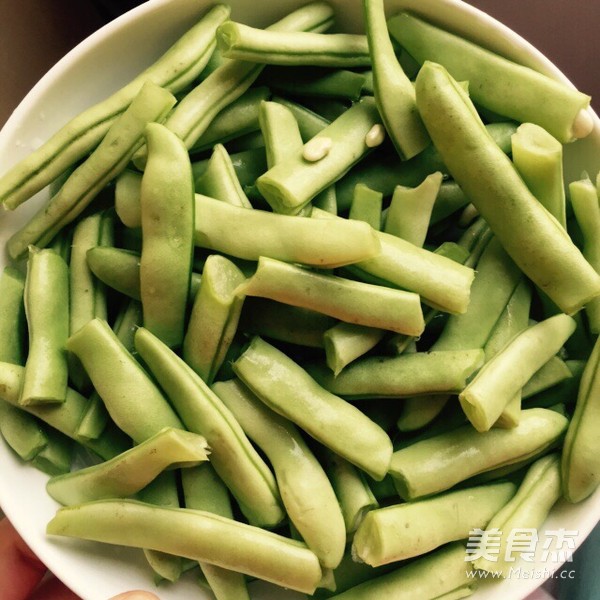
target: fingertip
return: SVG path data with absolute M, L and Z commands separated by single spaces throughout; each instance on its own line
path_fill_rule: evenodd
M 160 600 L 158 596 L 154 593 L 140 590 L 135 590 L 133 591 L 125 592 L 117 595 L 108 600 Z

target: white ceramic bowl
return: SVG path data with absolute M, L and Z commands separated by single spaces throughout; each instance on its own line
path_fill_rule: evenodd
M 0 172 L 4 170 L 37 146 L 72 116 L 114 91 L 152 61 L 203 12 L 210 0 L 151 0 L 104 27 L 80 44 L 44 76 L 16 110 L 0 133 Z M 139 552 L 105 545 L 45 536 L 45 528 L 58 506 L 45 492 L 46 476 L 19 461 L 2 440 L 0 444 L 0 506 L 33 550 L 58 577 L 85 600 L 104 600 L 118 593 L 132 589 L 156 591 L 150 573 Z M 567 79 L 549 61 L 519 36 L 487 15 L 458 0 L 392 0 L 388 2 L 389 13 L 407 7 L 450 29 L 520 62 L 563 80 Z M 543 529 L 579 530 L 577 544 L 581 543 L 600 518 L 600 491 L 583 503 L 574 506 L 562 503 L 555 508 Z M 265 25 L 302 3 L 298 0 L 263 1 L 259 0 L 229 0 L 233 19 L 260 26 Z M 591 136 L 570 146 L 566 153 L 567 177 L 577 177 L 584 169 L 594 176 L 600 167 L 600 122 L 594 114 L 595 128 Z M 482 587 L 473 599 L 503 600 L 524 598 L 541 583 L 540 579 L 514 578 Z M 162 600 L 209 599 L 209 594 L 199 589 L 195 581 L 185 577 L 178 584 L 161 586 L 158 591 Z M 359 30 L 362 22 L 361 0 L 330 0 L 338 9 L 340 30 Z M 14 213 L 0 215 L 0 247 L 4 245 L 10 233 L 47 195 L 43 191 L 38 197 Z M 284 600 L 305 597 L 258 583 L 252 590 L 256 599 Z M 557 563 L 538 562 L 525 565 L 529 569 L 557 568 Z

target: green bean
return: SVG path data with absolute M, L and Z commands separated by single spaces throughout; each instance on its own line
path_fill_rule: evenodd
M 585 367 L 581 377 L 574 414 L 564 442 L 561 466 L 564 497 L 570 502 L 579 502 L 590 496 L 600 483 L 598 466 L 598 455 L 594 448 L 595 431 L 599 412 L 597 397 L 598 381 L 597 375 L 600 357 L 600 341 L 596 341 L 591 355 Z
M 260 127 L 265 143 L 267 167 L 271 168 L 276 164 L 286 160 L 301 151 L 303 143 L 298 124 L 292 112 L 285 106 L 276 102 L 263 102 L 260 107 L 259 116 Z
M 447 543 L 468 538 L 471 530 L 478 528 L 482 530 L 515 494 L 516 486 L 508 481 L 453 491 L 427 499 L 388 506 L 369 512 L 356 533 L 352 546 L 354 555 L 373 567 L 422 555 Z
M 319 386 L 308 373 L 283 353 L 256 336 L 249 346 L 233 366 L 235 374 L 270 408 L 298 425 L 311 436 L 369 474 L 375 479 L 382 479 L 388 468 L 391 449 L 391 442 L 385 432 L 356 408 Z
M 258 29 L 233 21 L 228 21 L 219 26 L 216 33 L 217 45 L 220 51 L 225 58 L 242 60 L 264 64 L 271 64 L 291 66 L 361 67 L 370 65 L 370 60 L 367 40 L 364 35 L 339 33 L 333 34 L 326 34 L 306 32 L 286 32 Z
M 551 509 L 561 496 L 560 457 L 556 454 L 551 454 L 535 462 L 528 470 L 515 496 L 491 519 L 486 529 L 498 531 L 502 534 L 498 546 L 494 547 L 495 560 L 489 560 L 484 557 L 478 557 L 472 562 L 475 568 L 502 574 L 506 576 L 520 553 L 518 549 L 513 549 L 511 556 L 508 538 L 511 532 L 532 529 L 537 530 L 546 519 Z
M 329 120 L 316 113 L 303 105 L 284 97 L 275 96 L 271 99 L 275 102 L 284 106 L 290 110 L 294 116 L 298 125 L 304 143 L 318 134 L 330 124 Z
M 367 223 L 374 229 L 378 231 L 381 230 L 382 218 L 382 206 L 383 194 L 374 190 L 363 184 L 360 183 L 355 186 L 349 213 L 349 219 L 363 221 Z
M 109 426 L 98 439 L 88 440 L 78 436 L 77 430 L 81 417 L 87 406 L 87 399 L 71 388 L 67 388 L 65 401 L 61 403 L 37 404 L 21 407 L 24 411 L 36 417 L 67 436 L 77 441 L 94 452 L 103 459 L 110 458 L 129 447 L 130 441 L 122 431 L 115 427 Z M 24 370 L 23 366 L 0 362 L 0 399 L 16 407 L 20 407 L 18 402 L 23 378 Z
M 429 137 L 417 110 L 414 87 L 395 55 L 395 51 L 390 39 L 384 9 L 384 0 L 367 0 L 363 2 L 369 50 L 373 71 L 373 89 L 376 102 L 387 130 L 400 157 L 406 160 L 416 156 L 430 144 Z
M 336 185 L 339 197 L 340 209 L 346 210 L 350 205 L 354 188 L 357 183 L 363 183 L 387 196 L 391 196 L 396 186 L 416 187 L 430 174 L 440 171 L 444 176 L 448 176 L 448 169 L 435 146 L 431 144 L 420 153 L 407 161 L 401 161 L 395 153 L 389 153 L 375 152 L 350 170 Z M 509 122 L 486 124 L 486 129 L 504 153 L 511 153 L 511 137 L 516 131 L 516 124 Z M 434 216 L 436 210 L 434 206 Z
M 379 250 L 379 244 L 372 229 L 367 224 L 340 219 L 334 223 L 296 216 L 275 214 L 267 211 L 242 209 L 204 196 L 196 196 L 195 213 L 195 245 L 207 248 L 235 257 L 255 261 L 264 256 L 275 259 L 326 268 L 341 266 L 376 256 Z M 261 232 L 260 236 L 255 235 L 257 231 Z
M 351 537 L 356 531 L 369 511 L 376 509 L 379 505 L 369 486 L 363 473 L 350 463 L 333 452 L 326 450 L 324 456 L 325 469 L 339 502 L 344 520 L 347 537 Z
M 262 298 L 249 297 L 245 300 L 240 323 L 240 329 L 251 334 L 312 348 L 322 348 L 324 343 L 323 337 L 326 331 L 336 323 L 335 319 L 324 314 Z
M 199 290 L 195 297 L 183 342 L 182 355 L 186 363 L 205 381 L 211 384 L 221 365 L 235 334 L 242 309 L 244 299 L 233 292 L 246 280 L 242 273 L 231 261 L 219 255 L 210 255 L 206 261 Z
M 107 304 L 105 287 L 102 282 L 96 279 L 88 266 L 86 253 L 91 248 L 101 245 L 112 245 L 113 240 L 103 240 L 107 233 L 107 221 L 112 225 L 112 220 L 104 213 L 97 213 L 79 221 L 73 231 L 72 245 L 69 266 L 69 335 L 73 334 L 90 320 L 96 317 L 103 319 L 107 319 Z M 85 390 L 89 385 L 89 381 L 81 365 L 71 354 L 69 360 L 69 375 L 72 382 L 78 390 Z M 112 237 L 112 226 L 109 237 Z
M 48 436 L 37 419 L 20 409 L 2 400 L 0 403 L 0 432 L 6 442 L 23 461 L 31 461 L 48 443 Z
M 248 191 L 254 184 L 257 178 L 267 170 L 265 152 L 264 146 L 261 148 L 255 148 L 231 154 L 230 158 L 240 184 L 244 190 Z M 193 162 L 192 165 L 192 170 L 195 181 L 203 174 L 208 165 L 209 159 Z
M 558 404 L 562 403 L 568 406 L 575 404 L 577 396 L 582 373 L 587 362 L 582 360 L 568 360 L 564 362 L 572 375 L 554 386 L 532 396 L 527 399 L 527 406 L 531 408 L 535 407 L 548 408 Z
M 302 97 L 304 102 L 314 99 L 318 100 L 318 106 L 313 106 L 312 110 L 317 113 L 321 119 L 329 122 L 336 118 L 347 108 L 347 101 L 356 102 L 360 100 L 364 86 L 365 78 L 361 73 L 343 69 L 324 69 L 312 67 L 307 68 L 297 67 L 293 68 L 273 67 L 268 67 L 265 71 L 262 79 L 269 87 L 277 92 Z
M 148 81 L 142 88 L 125 112 L 115 121 L 94 151 L 71 175 L 56 195 L 51 198 L 48 204 L 40 209 L 29 222 L 11 236 L 7 244 L 10 256 L 14 259 L 21 257 L 31 243 L 43 247 L 66 225 L 73 221 L 93 200 L 102 189 L 116 176 L 123 171 L 136 149 L 141 145 L 146 124 L 151 121 L 162 119 L 175 103 L 175 99 L 169 92 Z
M 412 15 L 403 13 L 392 18 L 388 23 L 391 34 L 418 62 L 432 61 L 443 65 L 457 81 L 469 81 L 469 92 L 474 102 L 499 114 L 521 123 L 530 122 L 541 126 L 563 143 L 587 136 L 593 128 L 591 117 L 586 111 L 590 101 L 590 97 L 561 82 L 555 80 L 532 69 L 513 62 L 475 44 L 423 21 Z M 539 98 L 549 98 L 548 102 L 540 103 Z
M 207 440 L 199 435 L 178 429 L 165 428 L 131 449 L 105 462 L 50 479 L 45 488 L 52 498 L 64 505 L 73 505 L 96 500 L 115 498 L 123 498 L 134 495 L 146 486 L 168 467 L 173 465 L 182 466 L 193 465 L 208 459 Z
M 578 181 L 570 182 L 569 187 L 571 204 L 578 224 L 581 230 L 583 238 L 583 255 L 596 271 L 600 271 L 600 245 L 597 240 L 600 232 L 600 207 L 596 187 L 590 180 L 588 176 Z M 592 333 L 600 333 L 600 299 L 596 298 L 587 304 L 585 308 L 589 327 Z
M 556 315 L 524 330 L 490 360 L 482 368 L 459 395 L 461 406 L 474 427 L 481 432 L 489 430 L 512 399 L 523 387 L 527 382 L 551 357 L 557 353 L 574 330 L 575 324 L 572 318 L 565 315 Z
M 102 398 L 114 422 L 137 443 L 141 443 L 165 427 L 184 428 L 182 423 L 156 385 L 132 355 L 126 349 L 105 321 L 94 319 L 67 340 L 67 349 L 78 356 L 96 389 Z
M 470 301 L 466 312 L 460 315 L 451 315 L 448 320 L 440 336 L 433 346 L 434 350 L 460 350 L 484 347 L 491 334 L 493 329 L 509 301 L 522 276 L 520 271 L 505 251 L 497 239 L 492 239 L 483 252 L 476 265 L 477 273 L 471 288 Z
M 469 201 L 460 187 L 455 181 L 444 181 L 441 185 L 433 207 L 430 222 L 431 226 L 439 223 L 460 209 L 469 204 Z
M 388 209 L 384 228 L 385 232 L 394 235 L 420 247 L 424 244 L 430 222 L 431 212 L 442 182 L 442 175 L 439 171 L 426 177 L 424 181 L 415 188 L 408 188 L 401 186 L 397 186 L 392 197 L 391 203 Z
M 301 592 L 313 593 L 321 578 L 321 570 L 316 556 L 303 544 L 264 530 L 203 511 L 158 507 L 130 500 L 104 500 L 60 509 L 47 526 L 47 534 L 75 537 L 128 546 L 149 548 L 220 566 L 227 569 L 234 570 Z
M 218 476 L 210 463 L 204 463 L 196 467 L 187 468 L 182 471 L 182 485 L 185 503 L 187 508 L 215 513 L 223 517 L 232 519 L 233 515 L 227 488 Z M 217 600 L 250 600 L 245 578 L 242 574 L 210 564 L 201 562 L 200 568 Z
M 135 342 L 137 350 L 173 403 L 185 424 L 188 430 L 205 436 L 211 448 L 211 462 L 240 505 L 241 509 L 250 522 L 269 527 L 278 524 L 283 518 L 279 495 L 273 474 L 260 456 L 254 449 L 232 414 L 197 374 L 163 343 L 144 327 L 136 332 Z
M 326 355 L 326 363 L 336 376 L 349 364 L 375 347 L 384 338 L 385 330 L 351 323 L 341 322 L 324 332 L 323 343 Z
M 137 252 L 111 247 L 95 247 L 88 250 L 86 254 L 88 265 L 94 276 L 110 287 L 129 297 L 139 301 L 141 297 L 140 292 L 140 256 Z
M 48 444 L 31 460 L 31 464 L 37 469 L 48 475 L 53 476 L 64 474 L 69 472 L 72 466 L 73 452 L 73 443 L 70 438 L 51 428 L 47 428 Z
M 237 293 L 241 295 L 265 297 L 281 302 L 317 311 L 349 323 L 364 325 L 411 335 L 420 335 L 424 329 L 424 322 L 419 298 L 417 294 L 350 280 L 336 276 L 320 274 L 300 267 L 265 257 L 260 257 L 255 274 L 239 287 Z
M 390 467 L 390 472 L 395 481 L 398 494 L 407 501 L 444 491 L 475 475 L 501 467 L 513 464 L 541 454 L 559 440 L 567 429 L 568 421 L 564 416 L 547 409 L 534 408 L 522 411 L 519 425 L 511 429 L 492 429 L 483 436 L 469 424 L 413 444 L 394 453 Z
M 115 209 L 118 216 L 121 221 L 126 227 L 133 228 L 141 228 L 141 212 L 140 199 L 142 174 L 132 170 L 126 169 L 117 177 L 115 187 Z
M 439 247 L 434 250 L 434 253 L 450 259 L 460 264 L 466 264 L 470 257 L 468 251 L 457 244 L 453 242 L 444 242 Z M 406 351 L 410 344 L 416 342 L 415 338 L 398 334 L 388 339 L 387 346 L 391 349 L 393 354 L 401 354 Z M 440 320 L 441 315 L 439 311 L 433 308 L 429 308 L 423 312 L 426 327 L 437 321 L 445 320 L 445 316 Z
M 140 264 L 140 294 L 143 310 L 144 327 L 149 329 L 169 346 L 178 346 L 183 342 L 193 256 L 194 208 L 194 193 L 190 162 L 186 149 L 178 138 L 162 124 L 148 124 L 146 131 L 148 157 L 141 188 L 141 207 L 143 242 Z
M 409 432 L 421 429 L 430 424 L 442 411 L 452 396 L 445 394 L 432 394 L 406 398 L 403 404 L 402 412 L 396 423 L 397 427 L 400 432 Z
M 82 416 L 77 431 L 78 435 L 86 439 L 97 439 L 105 429 L 110 419 L 110 416 L 102 399 L 96 390 L 93 390 L 89 398 L 87 407 Z M 128 300 L 117 316 L 113 328 L 116 335 L 127 351 L 133 352 L 134 348 L 133 338 L 137 328 L 141 326 L 143 321 L 141 304 L 137 301 L 132 299 Z
M 573 375 L 567 364 L 558 356 L 554 356 L 537 371 L 524 386 L 522 390 L 522 398 L 526 399 L 560 383 L 566 379 L 573 377 Z
M 366 141 L 366 136 L 373 127 L 378 124 L 379 116 L 373 100 L 366 98 L 349 109 L 320 133 L 305 144 L 302 156 L 298 155 L 276 165 L 257 179 L 257 187 L 276 213 L 296 214 L 314 197 L 342 176 L 351 166 L 357 162 L 371 150 Z M 325 155 L 315 161 L 304 158 L 313 147 L 322 143 L 330 145 L 330 149 Z
M 471 594 L 477 585 L 477 580 L 468 576 L 465 567 L 465 547 L 459 543 L 453 543 L 388 573 L 365 582 L 340 594 L 333 595 L 330 600 L 361 600 L 365 598 L 377 598 L 377 600 L 412 600 L 416 598 L 425 600 L 444 599 L 448 600 L 465 597 Z
M 216 144 L 206 169 L 202 175 L 195 180 L 195 190 L 199 193 L 228 203 L 237 206 L 245 208 L 252 208 L 251 204 L 243 190 L 238 180 L 232 163 L 226 148 L 221 144 Z
M 93 149 L 104 136 L 111 125 L 126 108 L 138 93 L 146 81 L 150 81 L 175 93 L 184 89 L 199 75 L 209 58 L 216 43 L 214 35 L 218 25 L 228 18 L 230 10 L 226 5 L 216 5 L 195 25 L 168 49 L 158 60 L 125 86 L 106 99 L 82 112 L 51 137 L 48 141 L 9 170 L 0 180 L 0 199 L 9 208 L 15 208 L 49 183 Z
M 96 277 L 110 287 L 130 298 L 139 301 L 141 297 L 140 290 L 140 254 L 134 251 L 119 248 L 107 247 L 97 247 L 89 250 L 87 256 L 89 267 Z M 200 273 L 192 272 L 190 283 L 189 295 L 192 300 L 200 285 L 201 277 Z
M 246 433 L 265 454 L 273 467 L 284 506 L 291 521 L 307 545 L 318 557 L 324 568 L 336 568 L 343 556 L 346 539 L 344 520 L 336 495 L 323 469 L 294 425 L 274 412 L 253 395 L 238 379 L 214 384 L 213 390 L 231 411 Z
M 438 394 L 457 393 L 463 390 L 469 377 L 483 364 L 483 350 L 470 350 L 442 351 L 407 353 L 395 357 L 373 356 L 360 359 L 347 366 L 343 371 L 336 376 L 324 365 L 315 363 L 310 365 L 309 372 L 327 390 L 342 397 L 355 399 L 366 398 L 399 398 L 425 394 Z
M 441 66 L 428 63 L 422 67 L 417 80 L 417 103 L 432 138 L 453 176 L 490 226 L 510 256 L 526 275 L 536 283 L 565 313 L 574 313 L 600 293 L 600 277 L 587 262 L 560 225 L 529 191 L 507 157 L 499 149 L 487 133 L 472 104 Z
M 164 507 L 179 508 L 178 487 L 177 475 L 175 470 L 168 470 L 160 473 L 147 485 L 139 492 L 137 497 L 141 502 Z M 154 573 L 154 579 L 157 586 L 164 580 L 175 582 L 179 579 L 183 571 L 183 558 L 179 556 L 145 548 L 143 550 L 144 556 Z
M 216 115 L 244 93 L 252 84 L 263 69 L 263 65 L 235 60 L 226 61 L 183 98 L 169 116 L 166 122 L 167 127 L 182 139 L 187 148 L 191 148 L 205 131 Z M 331 7 L 323 2 L 312 2 L 288 15 L 267 29 L 284 32 L 297 31 L 322 31 L 328 29 L 332 22 L 333 13 Z M 138 165 L 146 161 L 143 150 L 133 159 Z
M 523 123 L 512 137 L 512 154 L 515 167 L 533 194 L 558 221 L 566 229 L 566 210 L 565 193 L 563 177 L 563 148 L 561 143 L 540 126 L 530 123 Z
M 192 154 L 212 148 L 217 143 L 224 144 L 259 130 L 259 108 L 261 103 L 269 98 L 270 90 L 264 86 L 250 88 L 236 100 L 219 112 L 190 151 Z
M 64 260 L 51 250 L 40 250 L 31 246 L 27 269 L 24 294 L 24 302 L 29 334 L 29 351 L 26 362 L 22 388 L 19 400 L 21 407 L 37 403 L 64 402 L 67 388 L 68 376 L 67 356 L 64 347 L 69 333 L 69 295 L 68 268 Z
M 25 278 L 19 270 L 10 266 L 4 268 L 0 277 L 0 338 L 2 342 L 0 346 L 0 361 L 23 365 L 26 358 L 25 342 L 27 333 L 24 300 Z

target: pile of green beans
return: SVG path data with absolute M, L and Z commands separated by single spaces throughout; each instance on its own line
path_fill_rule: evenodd
M 581 502 L 600 486 L 600 340 L 600 183 L 589 174 L 567 182 L 562 167 L 563 145 L 590 132 L 589 97 L 406 13 L 386 19 L 383 0 L 364 0 L 365 34 L 331 33 L 335 15 L 328 2 L 311 2 L 263 30 L 229 20 L 229 6 L 215 5 L 154 64 L 118 92 L 76 117 L 35 152 L 0 177 L 0 201 L 11 210 L 62 174 L 47 204 L 6 243 L 11 262 L 0 278 L 0 434 L 20 459 L 48 474 L 47 493 L 61 505 L 46 532 L 139 548 L 158 583 L 190 576 L 210 586 L 217 600 L 250 600 L 254 578 L 320 598 L 433 600 L 471 595 L 484 570 L 505 575 L 509 564 L 469 556 L 465 542 L 472 530 L 503 529 L 500 545 L 505 550 L 510 530 L 540 528 L 557 501 Z M 415 69 L 405 71 L 404 52 L 413 56 Z

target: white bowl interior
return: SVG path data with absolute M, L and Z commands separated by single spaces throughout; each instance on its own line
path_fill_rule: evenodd
M 209 2 L 205 0 L 151 0 L 93 34 L 56 65 L 34 88 L 13 114 L 0 134 L 0 170 L 4 170 L 42 142 L 71 117 L 117 89 L 156 57 L 203 12 Z M 85 600 L 105 600 L 115 594 L 132 589 L 156 590 L 146 564 L 138 551 L 81 541 L 46 537 L 45 528 L 58 506 L 45 492 L 46 476 L 19 461 L 2 440 L 0 444 L 0 505 L 30 546 L 53 572 Z M 387 4 L 390 14 L 406 7 L 509 57 L 563 80 L 565 76 L 528 43 L 492 18 L 457 0 L 392 0 Z M 578 544 L 584 539 L 600 518 L 600 491 L 583 503 L 575 506 L 562 503 L 553 510 L 544 529 L 555 530 L 562 528 L 579 531 Z M 231 0 L 232 18 L 252 24 L 264 25 L 278 18 L 299 4 L 298 0 L 261 1 Z M 600 166 L 600 123 L 594 114 L 596 126 L 591 136 L 570 146 L 566 157 L 567 177 L 577 177 L 584 168 L 594 177 Z M 514 578 L 486 586 L 473 597 L 491 599 L 523 598 L 540 584 L 540 580 Z M 210 595 L 188 576 L 175 585 L 161 585 L 158 592 L 162 600 L 173 600 L 187 598 L 209 599 Z M 358 30 L 363 20 L 360 0 L 330 0 L 339 10 L 339 30 Z M 3 247 L 9 235 L 48 194 L 41 192 L 36 199 L 14 213 L 0 215 L 0 246 Z M 258 583 L 254 589 L 255 598 L 281 600 L 305 597 Z M 553 569 L 559 565 L 539 562 L 526 564 L 526 568 Z M 0 267 L 7 262 L 2 255 Z

